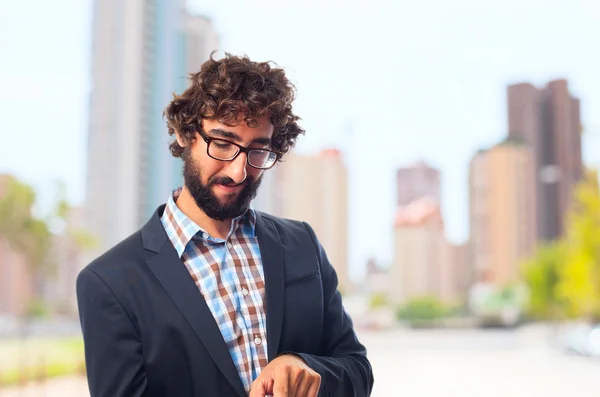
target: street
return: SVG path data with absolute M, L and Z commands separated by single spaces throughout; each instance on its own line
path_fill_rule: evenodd
M 374 370 L 375 382 L 373 397 L 413 396 L 418 397 L 469 397 L 473 396 L 498 397 L 545 397 L 600 396 L 600 362 L 581 357 L 570 356 L 548 347 L 550 329 L 542 327 L 525 327 L 515 331 L 489 330 L 442 330 L 396 331 L 381 334 L 363 333 L 361 338 L 367 346 Z
M 408 396 L 413 397 L 538 397 L 600 396 L 600 360 L 567 355 L 548 346 L 550 328 L 531 326 L 512 331 L 492 330 L 398 330 L 377 332 L 361 331 L 359 337 L 367 346 L 375 377 L 374 397 Z M 0 397 L 88 397 L 85 379 L 79 378 L 64 378 L 48 382 L 44 385 L 31 386 L 26 390 L 12 390 L 0 392 Z

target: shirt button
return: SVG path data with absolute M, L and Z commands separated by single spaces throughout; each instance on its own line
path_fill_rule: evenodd
M 242 294 L 245 296 L 247 296 L 249 292 L 245 287 L 243 288 L 242 289 Z
M 262 339 L 258 337 L 257 336 L 254 340 L 254 342 L 257 346 L 258 345 L 262 344 Z
M 206 233 L 204 233 L 202 234 L 203 238 L 207 239 L 208 238 L 208 234 Z
M 230 250 L 233 246 L 229 241 L 227 244 L 228 248 L 230 248 Z

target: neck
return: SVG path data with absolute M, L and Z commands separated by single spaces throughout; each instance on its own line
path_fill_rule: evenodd
M 184 214 L 208 233 L 215 238 L 226 238 L 231 228 L 232 219 L 228 219 L 221 221 L 211 218 L 199 208 L 188 189 L 184 186 L 178 199 L 176 205 Z

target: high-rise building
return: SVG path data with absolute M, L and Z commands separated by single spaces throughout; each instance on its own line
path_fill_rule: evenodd
M 187 15 L 186 18 L 185 32 L 184 36 L 186 59 L 186 73 L 198 72 L 201 63 L 210 58 L 212 52 L 219 49 L 219 37 L 211 19 L 202 15 Z
M 335 149 L 327 149 L 316 155 L 309 156 L 290 153 L 275 167 L 264 174 L 263 183 L 253 204 L 253 208 L 285 218 L 308 222 L 314 230 L 338 276 L 340 288 L 343 292 L 348 292 L 350 285 L 348 270 L 348 173 L 340 152 Z
M 413 201 L 421 198 L 428 197 L 440 202 L 441 200 L 441 192 L 440 171 L 428 165 L 424 162 L 417 162 L 416 164 L 406 167 L 401 168 L 397 170 L 397 206 L 401 207 L 409 204 Z
M 98 240 L 99 250 L 104 251 L 140 227 L 157 207 L 166 200 L 170 190 L 182 184 L 181 162 L 170 155 L 168 148 L 169 137 L 161 114 L 175 92 L 181 92 L 188 85 L 187 74 L 198 69 L 218 43 L 210 20 L 202 17 L 192 17 L 185 12 L 183 0 L 136 0 L 132 1 L 96 0 L 94 6 L 92 61 L 92 73 L 93 85 L 90 102 L 86 204 L 86 227 Z
M 393 263 L 390 269 L 390 298 L 393 303 L 400 303 L 415 297 L 432 296 L 445 300 L 450 297 L 444 289 L 444 285 L 450 276 L 447 265 L 447 244 L 444 234 L 444 225 L 440 208 L 439 201 L 426 197 L 411 202 L 408 206 L 398 207 L 394 227 L 395 234 Z
M 491 243 L 490 220 L 491 214 L 489 189 L 490 180 L 489 163 L 486 150 L 479 150 L 470 161 L 469 170 L 469 219 L 470 239 L 469 243 L 470 251 L 470 261 L 472 266 L 473 282 L 479 281 L 483 278 L 491 260 Z
M 456 302 L 463 299 L 459 275 L 464 270 L 459 266 L 466 266 L 466 262 L 461 262 L 458 248 L 447 242 L 444 232 L 443 221 L 440 207 L 441 197 L 441 172 L 422 161 L 413 165 L 397 169 L 397 213 L 395 223 L 395 235 L 394 260 L 391 271 L 392 287 L 391 293 L 393 301 L 400 302 L 417 296 L 430 295 L 448 302 Z
M 283 208 L 282 196 L 283 192 L 279 183 L 281 176 L 280 167 L 282 167 L 282 163 L 279 163 L 273 168 L 264 172 L 262 176 L 262 180 L 256 196 L 252 203 L 252 207 L 257 210 L 277 216 L 278 214 L 282 214 Z M 287 158 L 295 155 L 290 153 L 286 155 L 284 161 L 288 162 Z
M 536 194 L 533 173 L 523 172 L 532 168 L 534 163 L 534 153 L 530 147 L 514 137 L 507 140 L 487 150 L 479 151 L 470 162 L 470 196 L 471 258 L 475 273 L 475 281 L 488 281 L 500 287 L 519 279 L 521 261 L 532 254 L 536 245 Z
M 450 300 L 459 303 L 463 303 L 467 302 L 469 289 L 473 283 L 473 272 L 470 255 L 470 248 L 468 243 L 458 244 L 447 243 L 447 249 L 448 251 L 446 257 L 447 261 L 446 270 L 447 277 L 442 280 L 442 287 L 443 295 L 448 296 Z
M 522 139 L 532 147 L 535 162 L 533 170 L 537 201 L 537 235 L 539 240 L 548 241 L 560 238 L 564 231 L 565 220 L 572 198 L 574 187 L 581 177 L 583 170 L 581 143 L 580 100 L 570 95 L 567 80 L 556 80 L 548 83 L 545 88 L 539 89 L 528 83 L 517 84 L 508 86 L 507 95 L 509 136 Z

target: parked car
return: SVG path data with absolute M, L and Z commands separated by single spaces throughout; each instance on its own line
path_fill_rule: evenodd
M 567 351 L 580 355 L 600 358 L 600 324 L 591 325 L 587 324 L 580 324 L 575 326 L 566 333 L 564 341 L 564 346 Z

